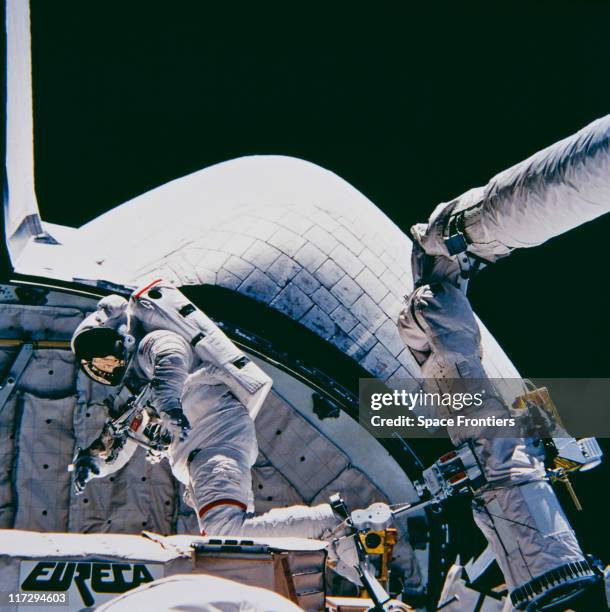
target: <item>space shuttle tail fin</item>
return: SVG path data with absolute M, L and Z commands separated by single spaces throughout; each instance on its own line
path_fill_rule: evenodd
M 31 238 L 46 242 L 56 242 L 45 231 L 41 222 L 35 190 L 34 176 L 33 115 L 32 92 L 30 17 L 28 0 L 6 0 L 6 78 L 5 118 L 6 122 L 5 139 L 5 160 L 3 196 L 5 238 L 13 268 L 23 249 Z

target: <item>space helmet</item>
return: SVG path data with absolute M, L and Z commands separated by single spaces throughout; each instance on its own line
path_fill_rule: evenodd
M 96 311 L 87 316 L 76 329 L 72 337 L 71 347 L 80 368 L 89 378 L 101 384 L 114 387 L 122 382 L 135 341 L 128 332 L 127 299 L 117 295 L 110 295 L 100 300 Z

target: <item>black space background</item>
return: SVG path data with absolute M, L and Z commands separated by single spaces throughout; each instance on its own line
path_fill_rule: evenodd
M 53 2 L 34 0 L 32 10 L 37 192 L 43 219 L 75 227 L 151 188 L 214 163 L 249 154 L 284 154 L 303 158 L 334 171 L 364 193 L 406 231 L 412 223 L 425 219 L 437 203 L 451 198 L 610 111 L 610 5 L 579 3 L 570 9 L 550 3 L 537 7 L 504 3 L 461 5 L 435 2 L 413 11 L 414 2 L 327 6 L 302 3 L 246 3 Z M 524 375 L 577 377 L 610 376 L 609 214 L 537 249 L 520 252 L 482 273 L 471 285 L 472 304 Z M 574 521 L 586 547 L 609 559 L 607 518 L 609 470 L 607 466 L 576 479 L 586 510 Z

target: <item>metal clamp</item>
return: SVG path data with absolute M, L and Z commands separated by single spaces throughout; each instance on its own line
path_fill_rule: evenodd
M 464 231 L 464 213 L 462 212 L 450 217 L 449 221 L 446 228 L 447 236 L 444 240 L 444 243 L 448 251 L 451 256 L 467 251 L 468 243 Z
M 0 386 L 0 413 L 1 413 L 16 387 L 19 380 L 33 356 L 34 348 L 34 343 L 24 343 L 21 347 L 7 375 Z

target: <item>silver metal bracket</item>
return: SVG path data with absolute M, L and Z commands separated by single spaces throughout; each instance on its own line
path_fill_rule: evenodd
M 33 355 L 34 347 L 34 343 L 24 343 L 21 347 L 8 373 L 0 386 L 0 413 L 1 413 L 16 387 L 21 376 L 25 370 Z

